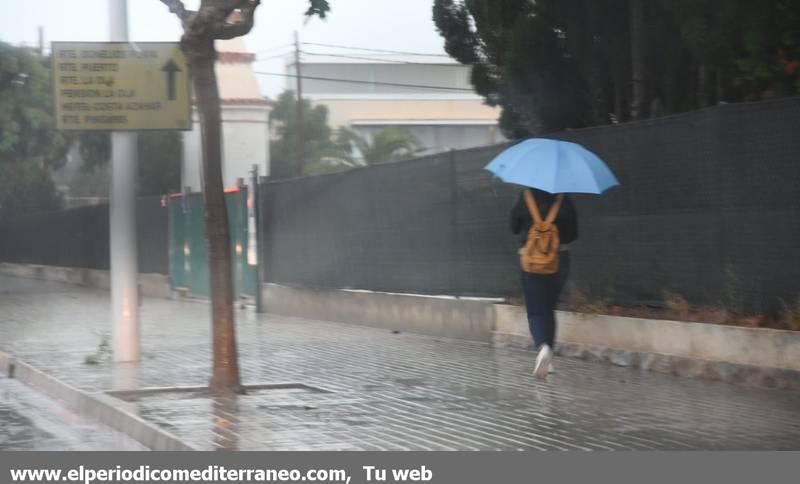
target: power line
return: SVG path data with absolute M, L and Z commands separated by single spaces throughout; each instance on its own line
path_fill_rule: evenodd
M 261 51 L 257 52 L 256 55 L 257 56 L 268 54 L 277 50 L 289 48 L 287 47 L 293 47 L 293 44 L 284 44 L 282 45 L 277 46 Z
M 435 63 L 398 60 L 394 59 L 370 57 L 328 53 L 301 51 L 301 54 L 317 57 L 325 57 L 349 59 L 376 62 L 386 64 L 413 65 L 419 65 L 433 67 L 446 67 L 459 66 L 455 63 Z M 293 54 L 290 52 L 286 52 L 271 56 L 258 58 L 255 62 L 261 62 L 278 58 L 287 58 Z
M 274 55 L 266 57 L 258 57 L 256 61 L 254 62 L 260 62 L 274 59 L 279 58 L 286 58 L 292 54 L 289 52 L 285 52 L 283 53 Z
M 425 89 L 440 90 L 462 92 L 474 93 L 473 89 L 459 88 L 440 86 L 409 84 L 374 81 L 368 81 L 349 79 L 322 77 L 303 75 L 302 79 L 316 80 L 345 83 L 358 84 L 380 85 L 398 87 L 407 87 Z M 299 76 L 291 74 L 255 71 L 256 75 L 274 76 L 283 77 L 295 78 Z
M 316 43 L 308 42 L 303 42 L 304 45 L 333 48 L 354 50 L 358 51 L 373 52 L 395 54 L 400 54 L 412 56 L 437 57 L 442 57 L 451 58 L 447 55 L 443 54 L 427 53 L 413 52 L 379 49 L 359 47 L 348 46 L 333 44 Z
M 327 57 L 351 59 L 378 62 L 389 64 L 418 65 L 437 67 L 444 67 L 459 66 L 455 63 L 431 63 L 407 61 L 388 59 L 382 59 L 371 57 L 355 56 L 351 55 L 323 53 L 303 51 L 301 53 L 312 56 Z

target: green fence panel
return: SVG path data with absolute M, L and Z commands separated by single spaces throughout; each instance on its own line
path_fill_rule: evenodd
M 190 296 L 206 298 L 210 296 L 210 278 L 208 262 L 208 245 L 205 222 L 205 213 L 202 194 L 197 193 L 175 195 L 169 198 L 170 227 L 170 276 L 173 289 L 186 291 Z M 226 192 L 226 205 L 228 210 L 232 256 L 234 293 L 237 297 L 246 296 L 255 296 L 257 284 L 255 277 L 257 267 L 249 265 L 247 260 L 248 246 L 247 188 Z

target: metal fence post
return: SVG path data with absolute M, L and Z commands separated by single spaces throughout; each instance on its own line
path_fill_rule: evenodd
M 451 149 L 448 156 L 449 170 L 449 185 L 451 201 L 450 200 L 451 208 L 450 214 L 451 222 L 451 252 L 450 250 L 451 258 L 449 265 L 450 277 L 450 286 L 452 295 L 458 295 L 461 287 L 458 268 L 461 257 L 461 245 L 458 234 L 458 213 L 459 209 L 458 202 L 458 180 L 456 164 L 456 154 L 455 150 Z
M 260 204 L 260 190 L 258 170 L 258 165 L 253 165 L 251 177 L 250 199 L 248 205 L 248 225 L 250 237 L 248 250 L 252 250 L 255 264 L 253 277 L 255 278 L 256 287 L 255 294 L 256 312 L 260 314 L 265 312 L 263 307 L 262 288 L 263 283 L 261 269 L 263 262 L 260 256 L 261 243 L 260 238 L 260 212 L 259 208 Z

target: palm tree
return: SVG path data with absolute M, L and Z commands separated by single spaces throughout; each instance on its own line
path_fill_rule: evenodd
M 415 135 L 405 128 L 391 127 L 381 130 L 370 139 L 348 128 L 339 128 L 336 133 L 334 143 L 338 157 L 346 161 L 363 165 L 369 165 L 384 162 L 401 160 L 412 157 L 422 149 L 418 140 Z M 352 155 L 355 150 L 359 155 L 359 160 L 354 160 Z

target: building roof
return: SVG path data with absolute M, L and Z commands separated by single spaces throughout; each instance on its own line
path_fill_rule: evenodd
M 260 85 L 252 68 L 252 64 L 255 59 L 255 55 L 247 51 L 241 37 L 229 40 L 217 41 L 218 61 L 216 65 L 216 71 L 220 93 L 223 104 L 236 105 L 268 105 L 272 103 L 263 95 Z

